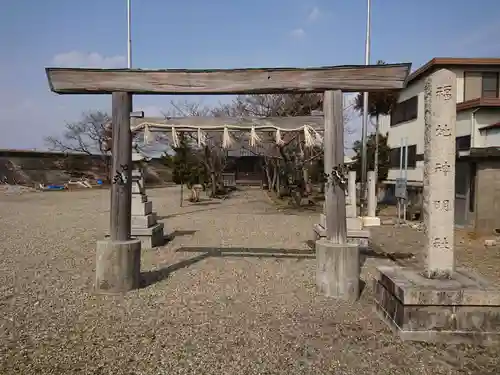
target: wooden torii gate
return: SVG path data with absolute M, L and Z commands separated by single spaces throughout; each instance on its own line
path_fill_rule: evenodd
M 359 66 L 336 66 L 313 68 L 228 69 L 220 70 L 154 70 L 120 69 L 46 68 L 50 89 L 57 94 L 112 94 L 112 173 L 116 178 L 111 190 L 110 238 L 97 242 L 96 272 L 96 290 L 110 292 L 124 292 L 140 286 L 140 241 L 131 237 L 131 175 L 132 155 L 131 118 L 133 94 L 154 94 L 177 95 L 202 94 L 258 94 L 324 92 L 324 127 L 325 169 L 330 175 L 325 191 L 327 226 L 327 237 L 318 241 L 316 249 L 318 262 L 317 281 L 319 289 L 326 294 L 343 298 L 354 287 L 351 281 L 359 274 L 353 275 L 354 263 L 359 264 L 359 253 L 358 248 L 346 243 L 345 185 L 343 177 L 339 175 L 344 163 L 342 100 L 342 92 L 398 90 L 403 88 L 410 70 L 411 63 L 398 64 Z M 224 121 L 241 122 L 241 119 L 225 119 Z M 295 121 L 288 118 L 279 122 Z M 190 121 L 202 121 L 194 118 Z

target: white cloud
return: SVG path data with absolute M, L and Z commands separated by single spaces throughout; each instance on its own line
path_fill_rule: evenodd
M 69 52 L 61 53 L 54 56 L 52 63 L 61 67 L 75 67 L 98 68 L 122 68 L 126 67 L 126 58 L 120 55 L 112 56 L 104 56 L 96 52 L 92 52 L 88 53 L 79 51 L 71 51 Z
M 321 14 L 321 13 L 318 7 L 316 6 L 312 8 L 312 9 L 309 13 L 307 19 L 310 22 L 312 22 L 318 19 L 318 18 Z
M 306 34 L 304 29 L 302 28 L 297 28 L 293 30 L 292 30 L 290 34 L 293 37 L 299 39 L 299 38 L 303 38 L 305 35 Z

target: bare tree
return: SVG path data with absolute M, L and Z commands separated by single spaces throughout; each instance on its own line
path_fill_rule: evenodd
M 83 113 L 81 120 L 71 123 L 66 123 L 65 128 L 61 136 L 58 137 L 52 136 L 45 137 L 45 141 L 51 150 L 66 152 L 81 152 L 89 155 L 102 154 L 107 154 L 103 146 L 106 140 L 105 124 L 109 122 L 110 118 L 106 113 L 99 111 Z
M 312 189 L 309 179 L 309 170 L 315 160 L 323 156 L 323 149 L 318 147 L 312 148 L 305 147 L 305 142 L 301 134 L 286 133 L 283 144 L 267 148 L 270 153 L 264 156 L 264 165 L 269 187 L 279 193 L 281 184 L 287 186 L 289 180 L 295 180 L 296 170 L 302 171 L 301 195 L 310 193 Z M 242 116 L 271 117 L 304 116 L 311 115 L 313 111 L 322 110 L 323 102 L 323 94 L 291 94 L 239 95 L 231 103 L 221 105 L 211 112 L 216 116 Z M 355 132 L 347 125 L 354 112 L 354 102 L 346 103 L 344 110 L 345 131 L 349 136 Z M 274 144 L 273 135 L 268 135 L 262 140 L 266 143 Z M 275 176 L 279 176 L 284 171 L 287 176 L 279 181 Z M 278 155 L 274 152 L 278 150 Z
M 104 170 L 108 179 L 109 177 L 109 160 L 106 141 L 109 141 L 105 125 L 110 122 L 110 118 L 105 112 L 97 111 L 90 111 L 82 114 L 82 119 L 75 122 L 65 124 L 65 128 L 61 136 L 49 136 L 44 139 L 50 150 L 64 152 L 77 152 L 89 155 L 100 155 Z

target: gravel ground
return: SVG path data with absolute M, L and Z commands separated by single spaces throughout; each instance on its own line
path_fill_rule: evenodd
M 237 192 L 231 198 L 221 202 L 207 202 L 179 207 L 179 192 L 175 187 L 149 190 L 156 211 L 174 238 L 163 248 L 142 251 L 142 265 L 145 287 L 122 296 L 93 295 L 95 241 L 103 237 L 108 225 L 109 192 L 104 190 L 23 194 L 19 196 L 0 195 L 0 250 L 0 374 L 347 374 L 497 374 L 500 367 L 499 348 L 446 347 L 402 342 L 394 337 L 372 311 L 371 280 L 375 266 L 393 262 L 383 257 L 368 258 L 363 267 L 363 278 L 368 282 L 360 300 L 353 304 L 343 303 L 317 295 L 314 284 L 315 260 L 307 245 L 317 214 L 278 213 L 261 191 L 253 189 Z M 380 227 L 373 232 L 374 240 L 384 244 L 386 252 L 419 252 L 422 234 L 408 228 Z M 495 249 L 482 249 L 479 254 L 458 255 L 462 261 L 499 258 Z M 499 267 L 490 266 L 483 267 L 487 276 L 498 276 Z

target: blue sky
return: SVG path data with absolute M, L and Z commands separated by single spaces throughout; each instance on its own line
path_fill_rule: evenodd
M 366 14 L 366 0 L 183 0 L 133 0 L 133 66 L 139 68 L 218 68 L 363 64 Z M 0 0 L 0 37 L 2 49 L 0 56 L 0 148 L 44 148 L 44 136 L 61 134 L 66 122 L 77 121 L 84 110 L 110 110 L 110 96 L 58 96 L 49 91 L 44 70 L 45 66 L 69 66 L 126 67 L 126 0 Z M 415 69 L 433 57 L 445 56 L 478 57 L 500 56 L 500 21 L 500 0 L 478 0 L 474 3 L 464 0 L 372 0 L 372 62 L 383 59 L 387 62 L 412 62 Z M 147 115 L 156 115 L 169 108 L 172 97 L 160 96 L 143 96 L 134 98 L 134 110 L 145 110 Z M 189 97 L 206 104 L 216 103 L 225 97 Z

